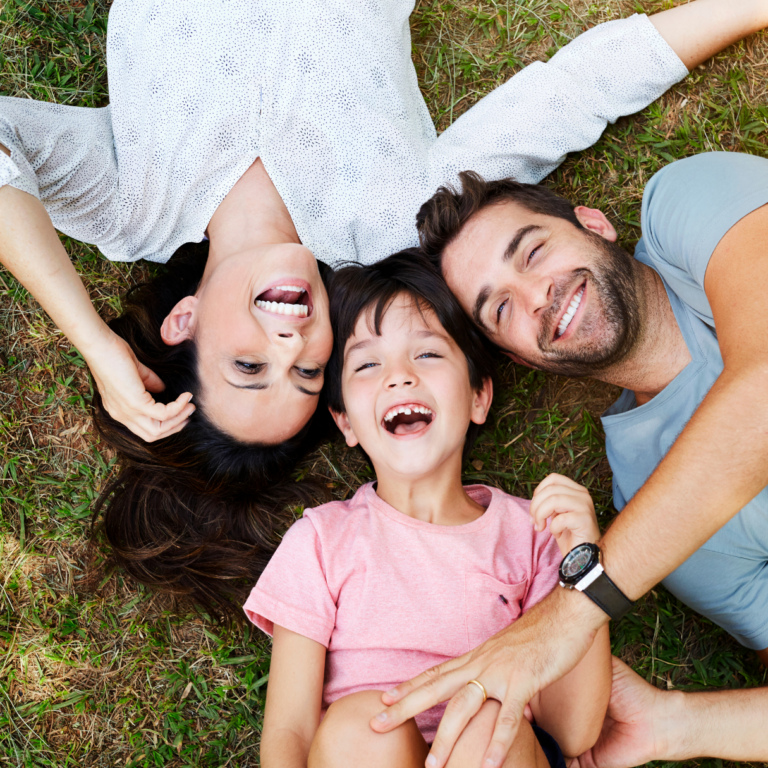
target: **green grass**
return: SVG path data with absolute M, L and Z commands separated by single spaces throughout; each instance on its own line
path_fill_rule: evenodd
M 9 274 L 0 273 L 0 763 L 15 766 L 256 766 L 269 651 L 268 643 L 254 631 L 226 631 L 191 612 L 190 607 L 136 587 L 111 567 L 107 547 L 89 544 L 89 509 L 115 458 L 90 435 L 87 408 L 90 389 L 81 358 Z M 611 126 L 596 147 L 569 159 L 549 180 L 555 189 L 570 198 L 607 211 L 628 247 L 639 237 L 639 207 L 643 187 L 654 172 L 671 160 L 714 148 L 768 155 L 768 36 L 763 33 L 726 51 L 640 114 Z M 547 57 L 587 26 L 634 11 L 636 3 L 613 0 L 601 5 L 535 0 L 472 3 L 421 0 L 412 19 L 415 61 L 428 105 L 440 129 L 528 62 Z M 608 386 L 547 376 L 505 364 L 489 427 L 466 469 L 467 480 L 493 483 L 524 497 L 553 469 L 577 478 L 593 492 L 603 526 L 614 517 L 599 414 L 617 392 Z M 105 60 L 106 3 L 7 0 L 0 11 L 0 93 L 91 107 L 107 103 Z M 614 650 L 651 682 L 665 688 L 738 687 L 765 684 L 767 676 L 752 654 L 659 588 L 613 630 Z M 146 266 L 109 263 L 91 246 L 65 241 L 99 309 L 107 317 L 119 310 L 119 294 L 146 274 Z M 359 456 L 336 442 L 323 446 L 300 470 L 320 478 L 342 498 L 371 476 Z M 642 3 L 648 13 L 662 9 L 664 3 Z M 705 760 L 686 764 L 715 767 L 726 763 Z

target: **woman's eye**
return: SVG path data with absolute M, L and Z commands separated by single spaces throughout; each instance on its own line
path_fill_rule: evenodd
M 239 361 L 235 361 L 235 367 L 240 371 L 247 374 L 256 374 L 262 371 L 265 367 L 265 363 L 251 363 L 237 360 Z
M 296 369 L 303 378 L 311 379 L 315 379 L 321 374 L 322 370 L 321 368 L 309 369 L 299 368 L 297 367 Z
M 501 315 L 508 300 L 505 300 L 505 301 L 501 303 L 499 307 L 497 309 L 496 315 L 496 319 L 497 325 L 501 319 Z

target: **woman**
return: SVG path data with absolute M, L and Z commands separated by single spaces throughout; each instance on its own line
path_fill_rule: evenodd
M 415 213 L 436 188 L 469 167 L 489 177 L 510 176 L 538 182 L 570 152 L 595 142 L 608 120 L 641 109 L 713 52 L 764 24 L 751 1 L 732 9 L 725 0 L 704 0 L 660 14 L 601 25 L 565 47 L 547 64 L 533 64 L 479 103 L 437 139 L 419 89 L 410 56 L 408 20 L 413 0 L 196 1 L 182 4 L 117 0 L 110 11 L 108 50 L 111 107 L 90 110 L 2 98 L 0 106 L 0 259 L 47 311 L 87 361 L 98 388 L 96 424 L 129 461 L 113 487 L 106 522 L 108 537 L 133 574 L 147 583 L 171 585 L 211 604 L 228 579 L 251 578 L 272 542 L 272 521 L 265 506 L 252 501 L 260 490 L 275 483 L 315 436 L 312 423 L 331 343 L 326 296 L 318 263 L 371 262 L 416 242 Z M 98 317 L 53 228 L 95 245 L 110 259 L 166 261 L 185 243 L 210 239 L 210 246 L 187 247 L 180 266 L 134 296 L 112 330 Z

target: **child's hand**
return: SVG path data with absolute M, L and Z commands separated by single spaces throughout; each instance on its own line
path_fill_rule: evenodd
M 564 476 L 557 474 L 551 474 L 535 489 L 530 506 L 530 513 L 536 531 L 543 531 L 546 527 L 546 522 L 550 517 L 550 531 L 556 540 L 563 556 L 579 544 L 587 542 L 595 543 L 600 535 L 593 504 L 590 494 L 584 487 Z

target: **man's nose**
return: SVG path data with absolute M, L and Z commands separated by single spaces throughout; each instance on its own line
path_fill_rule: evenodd
M 537 275 L 529 280 L 526 293 L 527 297 L 526 304 L 529 314 L 534 315 L 539 312 L 549 309 L 554 299 L 555 290 L 554 287 L 554 281 L 551 277 L 544 275 Z

